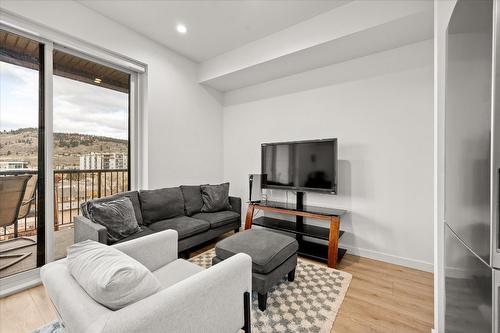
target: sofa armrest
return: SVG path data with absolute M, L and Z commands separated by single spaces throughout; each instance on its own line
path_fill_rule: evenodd
M 140 262 L 151 271 L 154 271 L 164 266 L 178 258 L 178 235 L 176 230 L 166 230 L 149 235 L 113 245 L 117 249 L 121 251 Z
M 108 318 L 103 332 L 108 333 L 139 332 L 147 333 L 176 332 L 189 333 L 193 332 L 216 333 L 236 333 L 244 326 L 244 292 L 251 292 L 251 282 L 252 278 L 251 267 L 251 259 L 247 254 L 239 253 L 224 261 L 175 284 L 153 295 L 115 312 Z
M 81 287 L 71 274 L 68 267 L 66 258 L 45 264 L 40 270 L 40 276 L 49 297 L 55 309 L 60 321 L 65 327 L 65 332 L 102 332 L 102 323 L 113 311 L 94 301 Z M 98 324 L 95 327 L 94 323 Z
M 232 206 L 232 211 L 236 212 L 237 213 L 241 216 L 241 198 L 237 197 L 233 197 L 231 195 L 229 198 L 230 205 Z
M 83 216 L 76 216 L 74 219 L 74 239 L 76 243 L 87 240 L 93 240 L 107 245 L 107 229 L 102 225 L 93 222 L 87 218 Z

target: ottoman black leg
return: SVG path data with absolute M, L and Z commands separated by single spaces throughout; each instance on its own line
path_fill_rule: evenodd
M 288 281 L 293 282 L 295 278 L 295 269 L 294 269 L 288 273 Z
M 265 311 L 267 306 L 267 293 L 264 294 L 258 293 L 258 306 L 261 311 Z

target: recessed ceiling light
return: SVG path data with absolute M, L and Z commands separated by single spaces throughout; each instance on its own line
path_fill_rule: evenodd
M 183 24 L 177 24 L 176 28 L 177 32 L 181 33 L 182 34 L 188 33 L 187 32 L 187 27 Z

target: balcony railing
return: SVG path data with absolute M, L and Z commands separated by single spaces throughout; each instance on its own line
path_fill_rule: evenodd
M 127 191 L 129 187 L 128 173 L 128 169 L 100 169 L 96 170 L 54 170 L 54 226 L 55 230 L 65 227 L 71 227 L 73 223 L 73 217 L 81 214 L 81 204 L 92 199 L 108 196 L 117 193 Z M 36 234 L 37 226 L 37 200 L 35 200 L 30 212 L 26 217 L 18 221 L 18 231 L 20 236 L 28 236 Z M 14 225 L 0 229 L 0 240 L 12 238 L 14 234 Z M 32 171 L 16 170 L 14 171 L 0 171 L 0 176 L 30 174 L 37 174 L 37 171 Z M 38 196 L 38 192 L 34 195 Z

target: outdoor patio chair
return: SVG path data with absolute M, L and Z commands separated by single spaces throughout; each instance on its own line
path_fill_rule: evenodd
M 24 194 L 18 214 L 17 219 L 19 220 L 24 218 L 30 213 L 31 207 L 34 202 L 36 198 L 36 193 L 38 176 L 33 174 L 29 180 L 28 180 Z M 16 227 L 15 232 L 16 234 L 17 232 Z M 14 236 L 17 237 L 17 235 Z
M 14 239 L 12 239 L 0 242 L 2 245 L 8 242 L 17 242 L 22 239 L 30 242 L 27 246 L 25 241 L 19 246 L 14 246 L 6 250 L 0 252 L 0 259 L 15 259 L 7 264 L 1 265 L 0 270 L 7 268 L 28 257 L 32 253 L 12 254 L 5 254 L 5 253 L 35 244 L 35 240 L 26 237 L 18 238 L 18 221 L 19 217 L 24 218 L 28 213 L 34 198 L 37 179 L 36 178 L 30 183 L 33 177 L 30 175 L 21 175 L 17 176 L 0 176 L 0 227 L 6 227 L 14 224 Z

